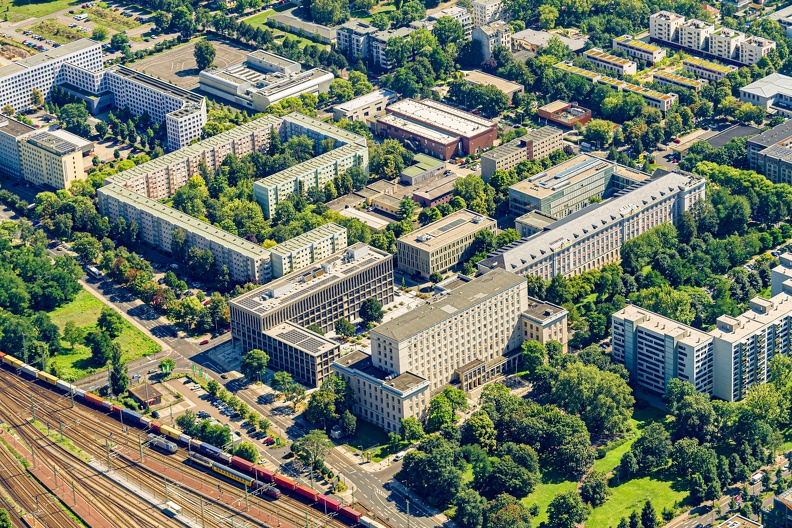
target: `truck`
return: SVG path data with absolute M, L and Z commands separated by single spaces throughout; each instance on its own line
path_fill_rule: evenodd
M 182 508 L 178 505 L 170 501 L 165 503 L 165 507 L 163 511 L 166 515 L 170 517 L 174 517 L 178 516 L 182 514 Z

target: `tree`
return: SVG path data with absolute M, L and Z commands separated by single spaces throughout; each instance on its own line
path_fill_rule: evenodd
M 327 435 L 323 431 L 315 429 L 311 431 L 295 441 L 292 445 L 292 452 L 313 470 L 317 469 L 319 463 L 323 461 L 328 451 L 332 448 L 332 444 L 328 439 Z
M 222 388 L 222 387 L 219 382 L 213 379 L 212 379 L 208 382 L 207 386 L 207 390 L 209 394 L 216 397 L 220 392 Z
M 221 322 L 228 323 L 228 318 L 227 313 L 229 308 L 227 303 L 223 297 L 219 292 L 213 292 L 211 296 L 209 305 L 207 307 L 208 313 L 211 320 L 215 327 L 215 331 L 217 331 L 218 324 Z
M 39 107 L 44 105 L 45 101 L 44 96 L 38 88 L 33 88 L 31 92 L 31 105 L 34 107 Z
M 122 352 L 120 346 L 117 342 L 111 342 L 109 349 L 110 369 L 110 383 L 111 391 L 116 395 L 122 395 L 126 392 L 129 385 L 128 369 L 122 358 Z
M 63 336 L 66 341 L 70 343 L 71 349 L 74 349 L 76 343 L 82 342 L 86 335 L 86 332 L 84 328 L 78 326 L 73 320 L 68 320 L 64 326 L 63 332 Z
M 342 431 L 345 436 L 349 437 L 355 435 L 357 423 L 357 419 L 349 410 L 345 410 L 341 417 L 341 425 Z
M 462 428 L 462 444 L 475 444 L 480 446 L 489 453 L 495 449 L 497 432 L 494 425 L 487 412 L 482 409 L 473 413 Z
M 442 281 L 443 277 L 442 273 L 438 272 L 439 271 L 435 271 L 430 274 L 429 278 L 432 283 L 436 284 Z
M 547 507 L 547 513 L 548 517 L 547 526 L 550 528 L 574 528 L 575 525 L 584 522 L 588 517 L 589 511 L 578 494 L 574 491 L 569 491 L 555 496 Z
M 311 0 L 310 12 L 314 21 L 320 24 L 327 25 L 336 25 L 348 20 L 350 15 L 349 10 L 349 3 L 337 0 Z
M 117 312 L 111 308 L 106 306 L 102 308 L 100 316 L 97 321 L 97 327 L 105 333 L 112 339 L 114 339 L 120 336 L 124 328 L 124 321 L 122 316 Z
M 328 423 L 333 424 L 339 417 L 336 411 L 336 396 L 332 391 L 321 389 L 311 395 L 307 408 L 304 414 L 305 419 L 310 423 L 315 424 L 321 424 L 327 430 Z
M 93 363 L 100 366 L 106 364 L 109 358 L 111 340 L 109 336 L 103 332 L 97 330 L 88 333 L 85 339 L 85 343 L 91 351 Z
M 547 353 L 545 346 L 534 340 L 525 340 L 522 345 L 522 353 L 523 365 L 530 376 L 533 376 L 537 369 L 545 364 Z
M 651 502 L 651 500 L 647 500 L 642 509 L 641 514 L 641 520 L 643 528 L 657 528 L 657 515 L 655 510 Z
M 627 451 L 621 458 L 619 468 L 621 474 L 623 478 L 629 478 L 636 474 L 640 469 L 637 461 L 632 451 Z
M 198 69 L 202 71 L 212 67 L 216 54 L 215 48 L 211 42 L 206 40 L 201 40 L 194 46 L 194 57 L 196 61 Z
M 256 463 L 259 457 L 259 453 L 255 445 L 249 442 L 240 442 L 234 450 L 234 454 L 250 462 Z
M 104 41 L 107 39 L 109 33 L 106 27 L 100 26 L 96 26 L 92 32 L 92 39 L 99 42 Z
M 464 411 L 468 410 L 469 404 L 468 406 L 467 396 L 464 391 L 451 386 L 445 386 L 442 393 L 451 404 L 453 412 L 460 411 Z
M 81 136 L 90 136 L 90 128 L 87 122 L 89 114 L 84 103 L 77 103 L 67 104 L 62 107 L 58 113 L 59 118 L 66 130 Z
M 111 47 L 118 50 L 122 53 L 125 53 L 129 51 L 129 38 L 124 32 L 120 32 L 115 34 L 111 37 L 110 43 Z
M 438 431 L 448 424 L 454 423 L 454 414 L 452 404 L 443 394 L 439 394 L 430 400 L 429 410 L 427 424 L 427 431 L 432 432 Z
M 319 335 L 323 336 L 324 332 L 319 325 L 315 324 L 310 325 L 305 328 Z
M 415 210 L 419 205 L 408 195 L 403 197 L 399 205 L 399 218 L 403 220 L 407 220 L 412 221 L 413 219 Z
M 348 321 L 344 318 L 341 318 L 335 322 L 334 327 L 336 334 L 347 337 L 353 337 L 355 334 L 355 327 Z
M 13 117 L 15 114 L 15 110 L 9 103 L 2 108 L 2 114 L 8 117 Z
M 505 492 L 518 498 L 521 498 L 531 493 L 539 480 L 539 476 L 538 472 L 531 472 L 528 468 L 522 467 L 513 460 L 511 456 L 507 455 L 500 458 L 495 458 L 491 460 L 491 471 L 487 477 L 487 481 L 484 489 L 489 497 L 501 492 Z
M 580 494 L 583 501 L 590 504 L 593 508 L 601 505 L 607 500 L 609 493 L 607 477 L 605 473 L 596 471 L 592 471 L 584 477 L 580 487 Z
M 182 38 L 186 39 L 190 39 L 196 31 L 196 25 L 192 14 L 186 7 L 180 6 L 173 10 L 171 22 L 171 26 L 181 34 Z
M 382 307 L 379 301 L 371 297 L 369 297 L 362 302 L 359 313 L 361 318 L 365 324 L 378 323 L 382 321 L 383 315 Z
M 588 122 L 584 131 L 584 136 L 587 141 L 598 144 L 598 148 L 602 148 L 608 145 L 612 139 L 613 123 L 609 121 L 600 119 L 593 119 Z
M 266 373 L 266 368 L 270 358 L 267 353 L 259 349 L 253 349 L 246 354 L 240 368 L 241 372 L 250 380 L 260 380 Z
M 354 88 L 351 82 L 342 78 L 336 78 L 331 83 L 328 92 L 329 97 L 339 102 L 345 102 L 355 98 Z
M 177 365 L 175 359 L 168 357 L 169 358 L 164 358 L 160 361 L 158 366 L 161 371 L 167 373 L 173 372 Z
M 409 417 L 401 420 L 401 435 L 404 440 L 411 443 L 421 440 L 426 436 L 420 421 L 413 417 Z
M 464 39 L 465 35 L 464 30 L 460 22 L 448 16 L 442 16 L 436 20 L 434 27 L 432 31 L 440 46 L 444 48 L 451 43 L 456 43 Z
M 291 386 L 294 382 L 292 378 L 291 374 L 284 371 L 279 371 L 274 373 L 271 384 L 273 389 L 279 392 L 285 392 L 289 386 Z
M 481 528 L 483 523 L 484 515 L 484 511 L 487 505 L 487 501 L 477 491 L 470 489 L 465 489 L 458 494 L 453 501 L 456 508 L 453 519 L 460 528 Z
M 539 16 L 539 22 L 543 29 L 553 29 L 556 21 L 559 15 L 558 10 L 554 7 L 550 5 L 543 5 L 538 8 Z
M 649 470 L 666 466 L 672 447 L 669 434 L 665 428 L 661 423 L 655 422 L 645 428 L 642 435 L 635 441 L 631 449 L 635 456 L 635 460 L 640 468 Z

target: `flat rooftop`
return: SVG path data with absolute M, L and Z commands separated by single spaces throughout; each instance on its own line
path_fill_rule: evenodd
M 509 81 L 501 77 L 500 77 L 486 73 L 480 70 L 471 70 L 467 71 L 463 71 L 465 78 L 469 83 L 477 85 L 492 85 L 507 94 L 516 91 L 520 91 L 524 89 L 523 85 Z
M 706 60 L 696 57 L 690 57 L 683 60 L 683 65 L 689 65 L 719 73 L 727 74 L 738 69 L 736 66 L 729 65 L 725 65 L 712 61 Z
M 741 88 L 740 93 L 744 92 L 753 94 L 763 98 L 770 98 L 774 97 L 779 93 L 787 95 L 792 94 L 792 77 L 777 73 L 773 73 Z
M 507 143 L 500 145 L 497 147 L 482 154 L 481 159 L 487 159 L 498 160 L 509 157 L 516 152 L 521 151 L 526 151 L 527 147 L 524 138 L 517 138 Z M 527 151 L 525 157 L 527 158 Z
M 607 160 L 588 154 L 581 154 L 545 171 L 532 176 L 509 187 L 509 189 L 537 199 L 543 199 L 565 188 L 569 188 L 586 179 L 609 168 L 620 167 L 615 162 Z M 624 170 L 618 174 L 636 181 L 648 180 L 650 176 L 637 170 L 631 171 L 624 166 Z
M 295 28 L 303 30 L 306 34 L 311 35 L 317 34 L 318 35 L 329 40 L 333 40 L 336 39 L 336 30 L 322 25 L 300 19 L 290 14 L 284 13 L 276 13 L 268 17 L 276 22 Z
M 414 190 L 413 195 L 417 195 L 430 200 L 447 194 L 453 191 L 458 176 L 455 174 L 433 182 L 421 182 L 420 186 Z
M 718 317 L 718 321 L 724 320 L 736 326 L 734 331 L 730 332 L 722 330 L 719 324 L 709 333 L 714 337 L 730 343 L 737 342 L 756 332 L 763 327 L 792 312 L 792 297 L 786 293 L 781 293 L 770 299 L 756 297 L 750 301 L 748 311 L 735 317 L 725 316 Z M 753 309 L 754 306 L 761 306 L 766 313 L 762 313 Z
M 90 149 L 94 146 L 93 142 L 87 139 L 77 135 L 71 133 L 67 131 L 62 129 L 56 130 L 51 130 L 47 132 L 52 135 L 74 144 L 79 148 L 83 150 Z
M 0 133 L 12 136 L 16 138 L 33 132 L 37 129 L 15 120 L 7 117 L 0 120 Z
M 277 127 L 284 119 L 270 115 L 266 115 L 258 119 L 240 125 L 230 130 L 181 149 L 171 152 L 130 169 L 107 178 L 106 182 L 122 185 L 131 180 L 168 166 L 194 157 L 217 146 L 223 145 L 237 138 L 246 136 L 258 130 L 273 126 Z
M 294 301 L 307 296 L 320 289 L 341 281 L 352 275 L 393 257 L 389 254 L 361 243 L 357 243 L 350 246 L 343 251 L 316 262 L 306 268 L 260 287 L 230 301 L 232 304 L 261 316 L 289 304 Z M 348 254 L 367 247 L 365 254 L 353 259 L 346 258 Z M 306 281 L 302 278 L 316 271 L 323 271 L 310 280 Z M 277 296 L 271 296 L 270 292 L 276 292 Z
M 650 16 L 650 18 L 655 18 L 670 21 L 683 20 L 685 16 L 682 16 L 673 12 L 663 10 L 656 13 Z
M 471 113 L 463 111 L 447 105 L 426 99 L 419 101 L 412 99 L 404 99 L 393 104 L 388 107 L 389 112 L 398 114 L 409 119 L 425 124 L 430 124 L 449 133 L 465 137 L 472 137 L 494 128 L 496 123 Z
M 406 119 L 398 115 L 393 114 L 389 114 L 378 118 L 378 122 L 393 126 L 397 128 L 411 132 L 418 136 L 426 138 L 445 145 L 457 142 L 460 137 L 452 135 L 423 123 Z
M 340 234 L 342 232 L 346 232 L 346 228 L 331 222 L 311 230 L 303 234 L 272 247 L 269 252 L 280 255 L 286 255 L 332 236 Z
M 598 204 L 592 204 L 575 213 L 564 218 L 555 223 L 550 230 L 541 232 L 511 244 L 492 253 L 479 264 L 490 268 L 499 267 L 511 271 L 519 272 L 539 259 L 576 241 L 583 240 L 601 231 L 609 225 L 650 206 L 665 194 L 672 193 L 700 184 L 703 180 L 689 173 L 673 172 L 663 176 L 643 181 L 618 192 L 615 196 Z
M 596 48 L 593 48 L 583 53 L 585 57 L 624 67 L 631 65 L 636 65 L 636 62 L 626 59 L 607 53 L 600 49 Z
M 331 124 L 305 115 L 296 111 L 285 116 L 283 119 L 287 125 L 292 123 L 317 132 L 327 137 L 332 138 L 339 142 L 346 144 L 356 143 L 366 147 L 366 141 L 364 137 Z
M 657 79 L 671 83 L 680 84 L 696 88 L 700 88 L 707 84 L 707 81 L 703 79 L 694 79 L 676 74 L 662 71 L 657 71 L 652 73 L 653 79 Z
M 399 238 L 398 242 L 429 251 L 442 247 L 454 241 L 480 230 L 488 223 L 494 223 L 495 220 L 466 209 L 462 209 Z
M 340 347 L 340 344 L 312 331 L 290 322 L 284 322 L 269 329 L 262 332 L 272 338 L 287 344 L 303 352 L 312 356 L 319 356 L 329 352 Z
M 538 322 L 543 322 L 554 318 L 567 311 L 566 309 L 551 303 L 532 298 L 529 298 L 528 308 L 522 312 L 526 316 L 531 319 Z
M 520 223 L 538 230 L 542 230 L 558 221 L 559 220 L 538 210 L 533 210 L 519 217 L 515 220 L 515 224 Z
M 397 92 L 388 89 L 382 88 L 355 98 L 335 106 L 335 107 L 345 112 L 350 112 L 378 101 L 385 98 L 389 98 L 398 96 Z
M 433 303 L 421 305 L 394 319 L 371 330 L 372 341 L 375 333 L 398 342 L 420 333 L 433 326 L 447 319 L 454 317 L 491 297 L 524 283 L 524 278 L 501 269 L 495 269 L 471 281 L 452 290 L 440 300 Z
M 768 147 L 789 140 L 792 136 L 792 120 L 786 120 L 785 122 L 749 139 L 749 142 L 763 147 Z
M 718 528 L 762 528 L 763 525 L 757 522 L 739 515 L 735 515 L 722 523 L 718 525 Z
M 393 375 L 372 365 L 371 355 L 360 351 L 355 351 L 336 360 L 334 364 L 350 370 L 355 370 L 380 382 L 381 386 L 386 389 L 390 388 L 400 393 L 404 393 L 422 385 L 429 383 L 426 379 L 408 372 L 399 375 L 389 379 L 385 379 Z
M 555 33 L 542 30 L 525 29 L 512 35 L 512 41 L 524 41 L 529 44 L 538 48 L 545 48 L 553 38 L 557 37 L 573 51 L 579 51 L 585 47 L 589 40 L 587 37 L 577 35 L 571 38 L 559 33 Z
M 275 54 L 259 49 L 248 54 L 248 57 L 250 57 L 263 60 L 281 67 L 286 68 L 298 64 L 297 62 Z
M 112 183 L 100 188 L 98 192 L 132 205 L 136 208 L 201 236 L 211 241 L 254 259 L 262 259 L 269 258 L 269 251 L 260 246 L 179 211 L 175 209 L 118 185 Z
M 366 148 L 356 144 L 345 144 L 345 145 L 320 155 L 297 165 L 291 167 L 275 174 L 254 182 L 254 187 L 259 186 L 265 188 L 270 188 L 274 187 L 310 172 L 314 172 L 338 160 L 357 153 Z
M 648 310 L 632 304 L 613 314 L 619 317 L 634 321 L 639 321 L 638 326 L 655 333 L 674 336 L 678 342 L 694 347 L 712 339 L 710 334 Z
M 73 53 L 96 47 L 99 52 L 101 49 L 100 44 L 90 39 L 81 39 L 62 45 L 57 48 L 53 48 L 46 52 L 40 53 L 19 61 L 14 62 L 6 66 L 0 67 L 0 77 L 2 77 L 22 71 L 40 66 L 54 60 L 62 58 Z
M 618 42 L 620 45 L 638 50 L 644 52 L 653 53 L 662 49 L 661 47 L 638 40 L 629 35 L 625 35 L 613 39 Z
M 27 138 L 27 142 L 37 147 L 60 156 L 63 156 L 74 152 L 80 150 L 80 146 L 48 132 L 41 132 Z
M 124 66 L 113 66 L 107 70 L 108 72 L 134 81 L 139 84 L 145 85 L 158 91 L 199 105 L 203 103 L 204 97 L 196 93 L 168 83 L 148 75 Z

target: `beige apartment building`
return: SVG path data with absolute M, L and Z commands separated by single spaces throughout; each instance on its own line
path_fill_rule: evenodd
M 57 135 L 47 132 L 42 132 L 28 137 L 19 143 L 19 157 L 20 171 L 23 178 L 36 185 L 49 186 L 58 189 L 68 189 L 74 181 L 87 178 L 83 162 L 83 152 L 80 145 Z
M 545 345 L 550 341 L 555 341 L 561 343 L 565 354 L 568 349 L 568 332 L 567 325 L 568 313 L 566 309 L 551 303 L 528 297 L 528 305 L 522 313 L 520 319 L 520 324 L 523 336 L 523 341 L 533 340 Z
M 330 365 L 341 356 L 341 346 L 339 342 L 330 340 L 316 333 L 289 322 L 285 322 L 263 332 L 263 349 L 271 358 L 267 366 L 275 370 L 288 372 L 298 382 L 313 387 L 319 387 L 331 374 Z
M 633 61 L 607 53 L 598 48 L 593 48 L 584 52 L 583 57 L 595 66 L 606 70 L 620 76 L 629 75 L 635 75 L 637 72 L 637 64 Z
M 720 27 L 710 37 L 709 53 L 718 57 L 729 60 L 738 60 L 741 46 L 745 38 L 745 34 L 727 27 Z
M 286 241 L 270 249 L 272 265 L 272 278 L 278 278 L 295 271 L 306 267 L 317 261 L 328 257 L 342 250 L 347 247 L 347 228 L 334 223 L 329 223 L 307 232 L 302 235 Z
M 471 256 L 476 233 L 485 229 L 496 232 L 497 222 L 493 219 L 465 209 L 455 212 L 418 230 L 400 237 L 397 242 L 398 269 L 407 274 L 419 276 L 427 280 L 433 272 L 443 272 L 459 264 Z
M 480 27 L 496 21 L 507 21 L 508 17 L 507 8 L 501 0 L 475 0 L 472 2 L 473 12 L 473 27 Z
M 316 323 L 324 332 L 333 331 L 335 322 L 342 318 L 352 321 L 358 320 L 360 307 L 364 300 L 372 296 L 384 306 L 394 300 L 393 256 L 359 242 L 330 257 L 319 261 L 297 273 L 288 275 L 229 301 L 232 337 L 241 340 L 245 350 L 263 347 L 263 332 L 288 320 L 304 328 Z
M 715 30 L 715 26 L 696 19 L 691 19 L 683 23 L 679 28 L 679 44 L 684 47 L 693 50 L 706 51 L 709 46 L 709 39 Z
M 545 158 L 555 151 L 563 148 L 563 132 L 558 128 L 551 126 L 545 126 L 539 129 L 530 130 L 526 135 L 499 146 L 481 155 L 482 178 L 486 181 L 490 179 L 496 170 L 510 170 L 516 167 L 523 160 L 539 160 Z
M 685 17 L 669 11 L 661 11 L 654 14 L 649 17 L 650 29 L 650 37 L 656 40 L 660 40 L 668 42 L 679 42 L 679 30 L 685 21 Z
M 382 88 L 337 105 L 333 107 L 333 114 L 334 120 L 338 121 L 342 119 L 346 119 L 350 121 L 365 121 L 370 117 L 384 115 L 386 107 L 397 100 L 399 96 L 396 92 L 385 88 Z

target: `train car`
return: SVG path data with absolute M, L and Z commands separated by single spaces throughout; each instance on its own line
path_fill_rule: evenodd
M 23 365 L 22 361 L 10 355 L 6 354 L 3 358 L 3 362 L 15 368 L 19 368 Z
M 258 479 L 268 483 L 274 482 L 274 477 L 275 473 L 259 465 L 255 465 L 253 469 L 255 475 Z
M 5 353 L 1 352 L 0 353 L 0 362 L 2 362 L 2 360 L 6 355 Z
M 74 392 L 76 388 L 72 385 L 62 380 L 58 379 L 56 383 L 55 382 L 56 387 L 62 390 L 69 392 Z
M 254 474 L 254 464 L 248 461 L 237 456 L 233 456 L 231 460 L 231 465 L 236 468 L 241 470 L 249 474 Z
M 360 522 L 360 524 L 366 527 L 367 528 L 386 528 L 381 524 L 379 523 L 366 516 L 362 516 Z
M 85 392 L 83 396 L 86 401 L 90 404 L 98 408 L 102 408 L 104 401 L 103 399 L 89 392 Z
M 112 411 L 113 407 L 113 403 L 111 401 L 103 399 L 101 405 L 103 409 L 109 412 Z
M 233 457 L 228 453 L 227 453 L 220 451 L 216 456 L 218 459 L 227 464 L 231 464 L 231 461 Z
M 275 487 L 270 485 L 270 487 L 265 487 L 267 488 L 262 489 L 262 493 L 274 499 L 278 499 L 281 495 L 281 492 Z
M 296 487 L 296 483 L 292 480 L 280 474 L 276 474 L 274 477 L 274 482 L 282 488 L 293 491 Z
M 180 434 L 178 439 L 182 444 L 186 446 L 190 444 L 191 438 L 190 436 L 183 433 L 181 434 Z
M 146 416 L 141 416 L 139 420 L 140 424 L 144 427 L 148 428 L 151 426 L 152 420 Z
M 165 425 L 160 425 L 160 433 L 166 436 L 175 440 L 179 440 L 180 434 L 181 436 L 181 431 L 169 426 Z
M 199 454 L 192 452 L 189 453 L 189 458 L 191 461 L 206 467 L 211 468 L 214 463 L 213 461 Z
M 341 507 L 341 503 L 323 494 L 318 494 L 318 502 L 320 506 L 326 506 L 328 511 L 338 512 Z
M 161 433 L 160 429 L 161 425 L 158 421 L 154 420 L 151 420 L 151 430 L 156 433 Z
M 38 371 L 38 379 L 42 380 L 52 385 L 56 385 L 59 380 L 58 379 L 58 378 L 52 375 L 42 371 Z
M 139 424 L 142 415 L 126 408 L 121 408 L 120 412 L 122 419 L 126 421 L 127 424 L 132 423 Z
M 344 506 L 339 510 L 339 514 L 349 520 L 356 522 L 360 522 L 361 518 L 361 513 L 354 509 L 349 506 Z
M 214 462 L 212 468 L 213 471 L 223 476 L 246 486 L 252 488 L 256 482 L 255 478 L 235 470 L 230 467 Z
M 29 375 L 34 378 L 37 378 L 39 373 L 38 369 L 35 368 L 27 364 L 23 364 L 19 367 L 21 371 Z
M 214 457 L 218 456 L 220 454 L 221 450 L 214 446 L 203 441 L 199 446 L 199 450 L 204 453 Z
M 153 434 L 148 434 L 147 437 L 150 447 L 156 447 L 170 454 L 174 454 L 179 450 L 176 444 L 164 440 L 158 436 Z
M 318 497 L 318 492 L 304 485 L 300 484 L 296 486 L 294 491 L 298 494 L 312 501 L 316 502 Z
M 111 404 L 111 409 L 110 409 L 113 414 L 118 414 L 119 416 L 121 412 L 123 408 L 123 407 L 117 404 Z
M 86 393 L 87 392 L 83 389 L 81 389 L 76 387 L 74 388 L 75 392 L 75 396 L 82 398 L 84 398 Z

